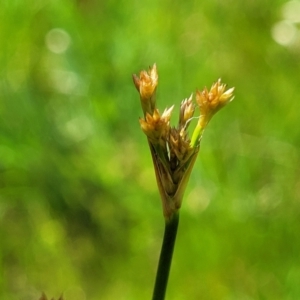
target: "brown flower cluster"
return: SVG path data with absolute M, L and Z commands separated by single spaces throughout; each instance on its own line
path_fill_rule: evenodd
M 215 83 L 213 84 L 210 90 L 205 87 L 203 91 L 196 91 L 196 101 L 199 106 L 201 114 L 200 115 L 200 120 L 204 123 L 200 125 L 203 127 L 205 127 L 213 115 L 224 106 L 229 102 L 233 100 L 233 94 L 234 88 L 229 88 L 231 89 L 226 90 L 226 85 L 221 83 L 221 78 Z
M 139 78 L 135 75 L 133 75 L 133 80 L 136 87 L 140 94 L 141 103 L 144 114 L 148 113 L 152 114 L 154 110 L 155 106 L 155 94 L 158 82 L 158 77 L 156 65 L 155 63 L 154 66 L 147 71 L 142 71 L 141 70 Z
M 141 104 L 144 114 L 144 118 L 140 118 L 140 124 L 143 131 L 147 137 L 154 165 L 157 182 L 162 200 L 163 206 L 164 216 L 168 219 L 180 208 L 184 192 L 193 166 L 199 150 L 201 137 L 204 129 L 215 112 L 217 111 L 232 99 L 233 88 L 225 91 L 226 86 L 218 80 L 209 91 L 206 88 L 202 91 L 197 91 L 196 96 L 196 101 L 200 109 L 200 114 L 198 122 L 190 140 L 187 130 L 193 117 L 196 105 L 193 102 L 193 95 L 181 102 L 178 123 L 176 127 L 170 127 L 170 120 L 174 107 L 167 108 L 161 115 L 156 106 L 156 90 L 158 82 L 158 77 L 156 65 L 155 65 L 147 71 L 141 71 L 139 77 L 133 74 L 133 81 L 140 95 Z

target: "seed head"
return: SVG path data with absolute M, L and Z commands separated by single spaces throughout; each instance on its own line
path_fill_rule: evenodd
M 155 108 L 152 116 L 149 112 L 147 112 L 145 118 L 145 119 L 140 118 L 140 124 L 143 131 L 151 142 L 152 143 L 156 145 L 156 144 L 160 144 L 162 140 L 166 141 L 168 137 L 168 133 L 170 129 L 170 119 L 172 111 L 174 107 L 175 106 L 173 106 L 168 109 L 165 109 L 165 110 L 162 115 L 160 115 L 159 110 Z
M 148 71 L 142 71 L 141 70 L 139 78 L 136 74 L 133 75 L 133 79 L 135 86 L 140 94 L 140 98 L 144 114 L 145 116 L 147 112 L 148 113 L 152 114 L 155 108 L 155 97 L 156 89 L 158 82 L 158 77 L 156 65 L 155 63 L 152 68 L 150 67 Z
M 204 91 L 196 91 L 196 101 L 200 109 L 200 117 L 199 122 L 201 123 L 201 127 L 205 127 L 215 113 L 228 103 L 234 99 L 233 94 L 234 88 L 231 88 L 225 91 L 226 85 L 221 83 L 221 79 L 214 83 L 209 92 L 205 86 Z
M 234 88 L 226 90 L 226 85 L 222 84 L 220 79 L 214 83 L 209 91 L 206 88 L 202 91 L 196 91 L 196 101 L 200 109 L 200 116 L 196 127 L 190 140 L 187 130 L 194 114 L 195 108 L 193 101 L 193 95 L 181 102 L 179 114 L 179 121 L 177 127 L 170 127 L 170 119 L 174 106 L 166 109 L 161 115 L 156 107 L 155 96 L 158 80 L 156 65 L 155 65 L 147 71 L 141 71 L 139 77 L 133 74 L 133 81 L 140 95 L 141 104 L 145 116 L 139 120 L 141 128 L 147 137 L 153 161 L 158 186 L 162 201 L 164 215 L 167 220 L 181 207 L 182 199 L 194 164 L 200 148 L 200 142 L 202 135 L 204 129 L 211 118 L 218 110 L 232 100 Z

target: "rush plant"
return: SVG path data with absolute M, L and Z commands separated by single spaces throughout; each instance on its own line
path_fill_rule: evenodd
M 170 120 L 174 105 L 167 109 L 161 114 L 156 106 L 156 91 L 158 83 L 158 76 L 156 64 L 147 71 L 141 71 L 139 76 L 133 74 L 133 80 L 140 96 L 140 100 L 144 116 L 139 120 L 142 131 L 146 134 L 152 158 L 158 187 L 161 198 L 164 218 L 165 218 L 165 229 L 154 289 L 152 300 L 163 300 L 165 296 L 176 237 L 179 220 L 179 212 L 186 187 L 194 164 L 198 155 L 201 141 L 204 130 L 215 113 L 229 102 L 233 100 L 233 94 L 234 88 L 226 89 L 226 85 L 221 83 L 220 79 L 209 89 L 205 88 L 201 91 L 196 91 L 195 102 L 193 100 L 193 94 L 188 98 L 181 102 L 179 113 L 179 120 L 176 127 L 171 127 Z M 197 124 L 190 137 L 188 130 L 191 120 L 196 118 L 198 119 Z M 197 107 L 199 115 L 194 118 L 194 113 Z

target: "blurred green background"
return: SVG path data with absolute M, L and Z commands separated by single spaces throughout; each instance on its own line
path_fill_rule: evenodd
M 214 117 L 204 135 L 200 153 L 191 177 L 182 207 L 180 224 L 166 299 L 240 300 L 261 299 L 300 299 L 300 180 L 299 176 L 300 116 L 300 1 L 186 1 L 154 0 L 150 1 L 44 0 L 3 0 L 0 6 L 0 298 L 8 300 L 37 300 L 43 290 L 49 297 L 58 297 L 63 292 L 66 300 L 124 299 L 131 300 L 150 299 L 153 286 L 163 231 L 164 223 L 150 155 L 145 137 L 140 129 L 138 120 L 142 115 L 138 94 L 133 85 L 131 75 L 157 62 L 159 75 L 158 104 L 161 110 L 173 104 L 178 108 L 181 100 L 187 97 L 198 88 L 209 86 L 220 77 L 229 86 L 236 86 L 235 100 Z M 176 124 L 177 112 L 171 121 Z

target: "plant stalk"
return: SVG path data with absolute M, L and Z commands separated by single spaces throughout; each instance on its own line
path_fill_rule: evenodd
M 177 232 L 179 221 L 179 212 L 175 212 L 170 219 L 165 221 L 165 228 L 162 247 L 157 271 L 155 284 L 153 294 L 152 300 L 164 300 L 166 291 L 171 263 Z

